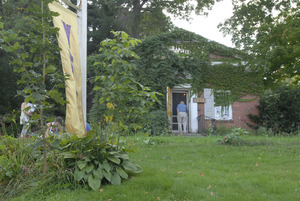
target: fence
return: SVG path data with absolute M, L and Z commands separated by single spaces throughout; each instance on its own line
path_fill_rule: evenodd
M 201 115 L 197 117 L 198 123 L 198 133 L 199 133 L 203 135 L 208 135 L 210 133 L 215 131 L 216 129 L 216 119 L 208 117 L 208 116 Z

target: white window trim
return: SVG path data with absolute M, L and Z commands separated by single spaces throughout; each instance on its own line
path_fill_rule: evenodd
M 222 111 L 222 106 L 214 106 L 215 112 L 215 119 L 218 120 L 233 120 L 232 113 L 232 105 L 228 105 L 230 106 L 224 106 Z M 226 114 L 225 113 L 225 107 L 228 107 L 228 115 Z
M 222 106 L 219 106 L 215 105 L 214 98 L 213 90 L 206 88 L 208 89 L 204 89 L 204 97 L 206 100 L 204 107 L 204 109 L 205 119 L 209 119 L 224 120 L 233 120 L 233 116 L 232 105 L 227 106 L 229 110 L 228 113 L 228 115 L 224 114 L 225 109 L 224 107 L 222 111 Z

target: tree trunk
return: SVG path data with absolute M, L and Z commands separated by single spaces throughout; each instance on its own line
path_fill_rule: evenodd
M 131 32 L 132 37 L 136 38 L 140 38 L 140 30 L 141 16 L 142 8 L 141 1 L 139 0 L 134 0 L 133 3 L 133 8 L 132 15 L 133 17 L 132 22 L 133 22 L 131 26 L 132 26 L 132 34 Z

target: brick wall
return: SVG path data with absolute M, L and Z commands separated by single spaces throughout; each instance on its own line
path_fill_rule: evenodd
M 232 110 L 233 120 L 226 121 L 220 120 L 216 120 L 216 127 L 224 126 L 228 128 L 233 127 L 241 127 L 247 129 L 251 129 L 250 127 L 246 125 L 246 123 L 255 124 L 248 118 L 247 114 L 251 113 L 254 114 L 258 114 L 258 110 L 256 106 L 259 105 L 259 97 L 249 95 L 245 95 L 242 99 L 255 99 L 251 101 L 238 102 L 234 102 L 232 106 Z M 200 116 L 200 115 L 204 116 L 204 104 L 199 102 L 198 107 L 198 116 Z M 209 124 L 209 120 L 205 120 L 205 124 L 204 127 L 208 128 Z M 203 97 L 203 93 L 202 95 L 199 97 Z

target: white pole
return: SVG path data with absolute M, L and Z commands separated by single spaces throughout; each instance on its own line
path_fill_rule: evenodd
M 87 119 L 86 115 L 87 95 L 87 72 L 87 23 L 87 0 L 77 0 L 77 7 L 79 8 L 77 12 L 78 18 L 78 30 L 79 38 L 80 52 L 81 70 L 82 90 L 82 101 L 84 120 L 86 123 Z

